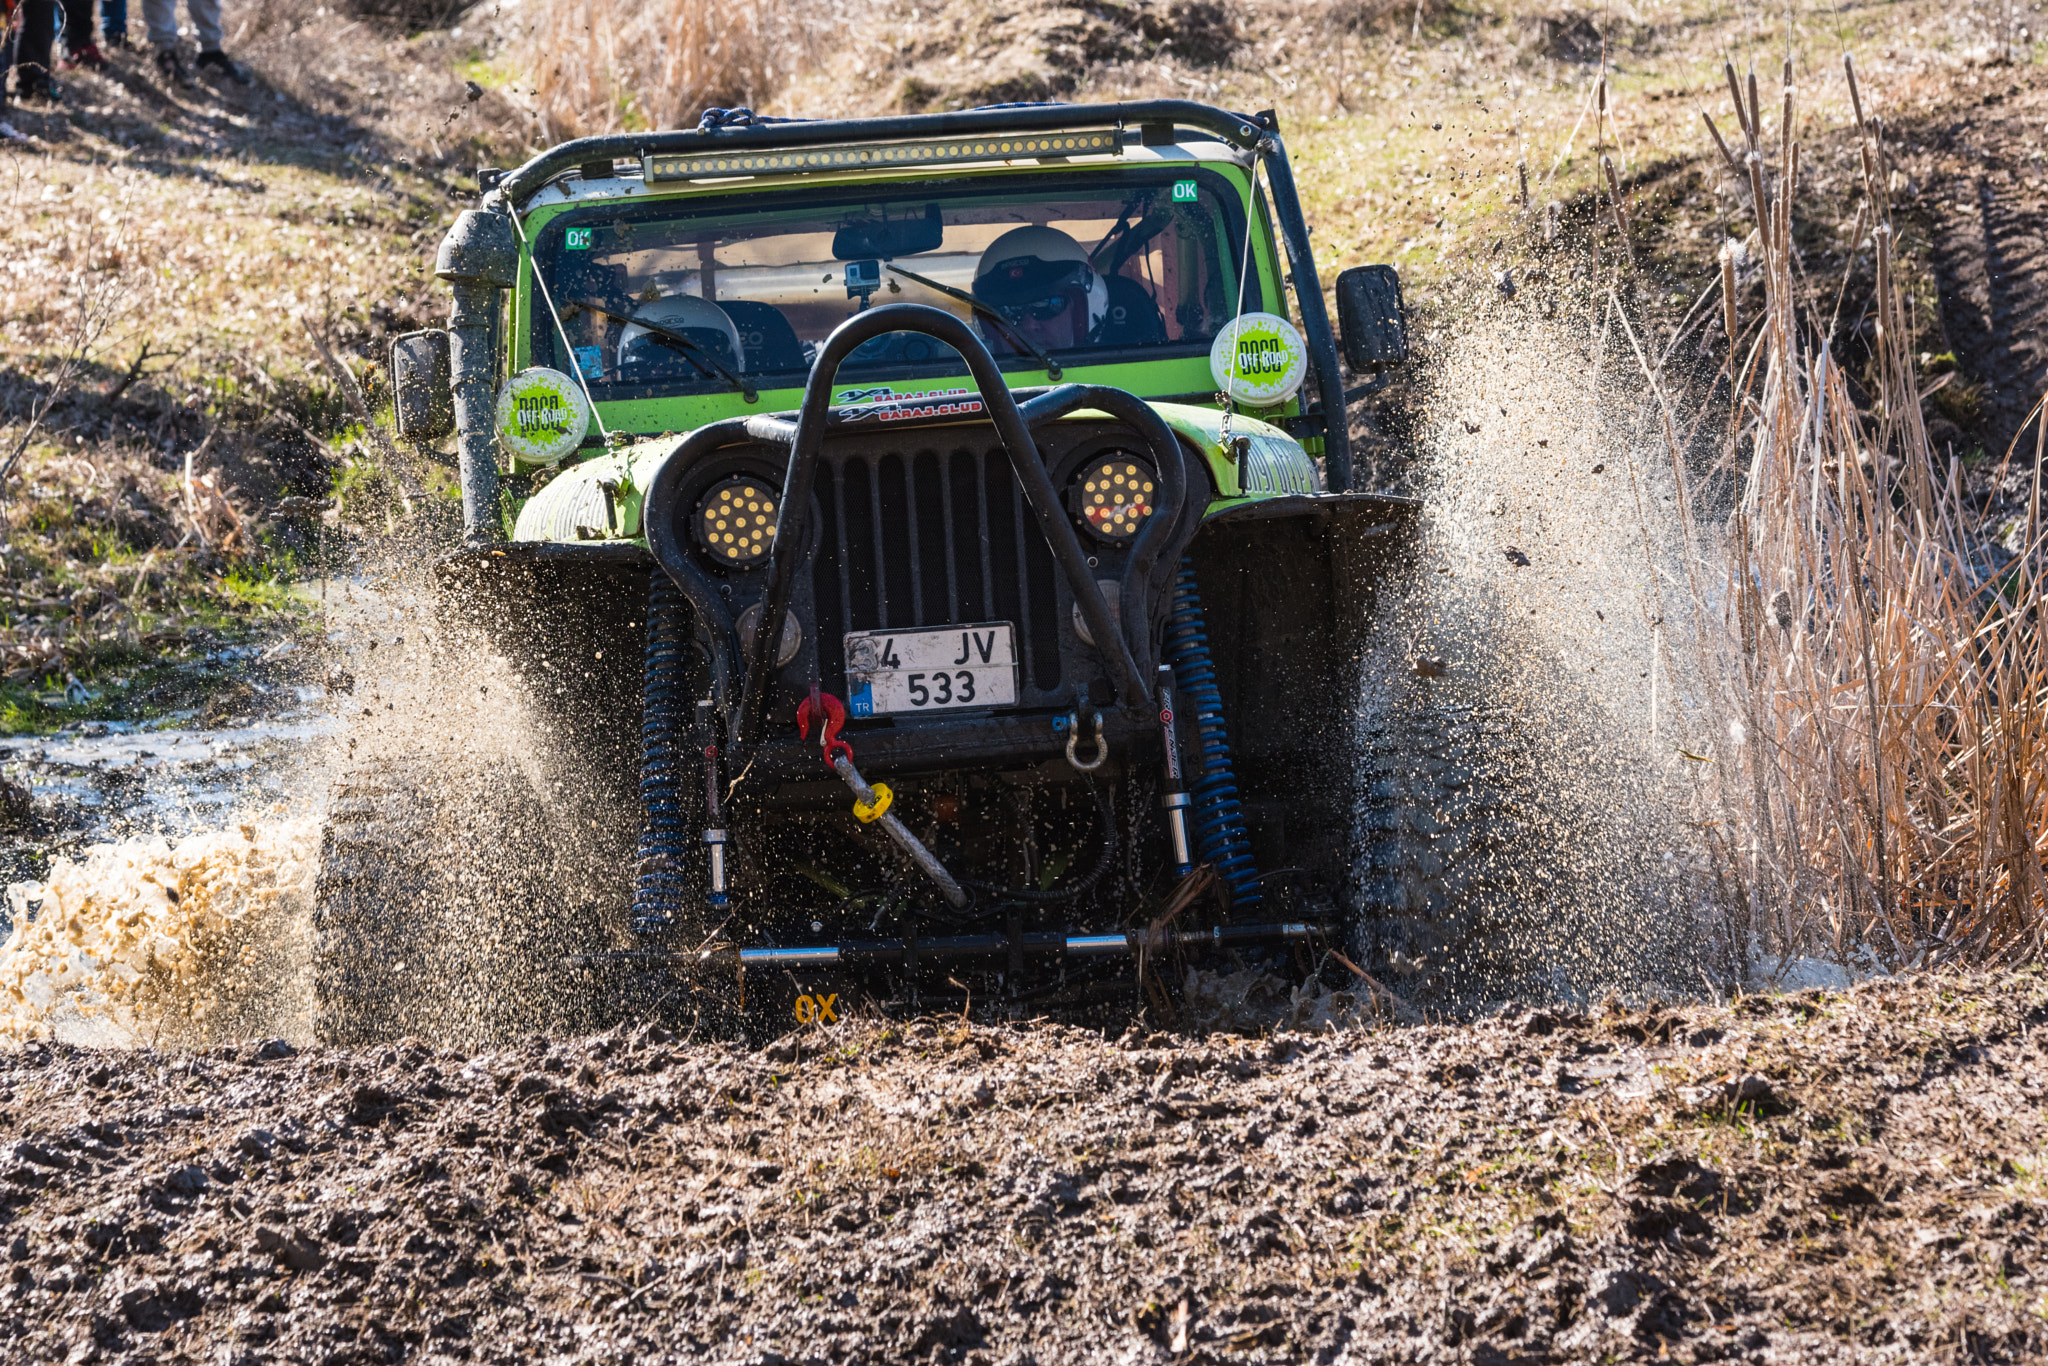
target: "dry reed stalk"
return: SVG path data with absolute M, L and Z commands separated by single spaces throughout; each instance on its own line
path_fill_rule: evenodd
M 1740 165 L 1710 115 L 1702 110 L 1702 117 L 1715 143 L 1731 170 L 1740 173 Z
M 758 107 L 779 94 L 799 69 L 816 63 L 816 38 L 837 12 L 830 0 L 760 0 L 746 5 L 711 5 L 692 0 L 565 0 L 542 8 L 517 53 L 518 64 L 529 74 L 544 141 L 610 132 L 694 126 L 705 107 Z
M 1739 305 L 1736 293 L 1736 274 L 1732 252 L 1724 249 L 1720 256 L 1721 290 L 1722 295 L 1724 330 L 1729 347 L 1729 372 L 1732 381 L 1734 375 L 1734 365 L 1740 341 L 1739 318 Z
M 1710 717 L 1735 740 L 1733 759 L 1704 790 L 1717 872 L 1752 946 L 1782 955 L 1864 949 L 1891 963 L 2011 963 L 2040 953 L 2048 909 L 2048 650 L 2035 623 L 2043 545 L 2037 518 L 2017 565 L 1987 585 L 1974 568 L 1979 548 L 1954 466 L 1942 474 L 1922 421 L 1907 305 L 1895 260 L 1881 121 L 1868 116 L 1849 68 L 1859 129 L 1876 267 L 1874 386 L 1860 405 L 1827 340 L 1800 328 L 1790 230 L 1798 168 L 1789 80 L 1776 196 L 1764 194 L 1755 76 L 1746 98 L 1731 66 L 1726 72 L 1750 151 L 1744 162 L 1757 206 L 1764 300 L 1754 400 L 1734 401 L 1722 459 L 1744 474 L 1740 507 L 1727 523 L 1726 568 L 1718 624 L 1701 635 Z M 1747 394 L 1750 379 L 1735 362 L 1734 269 L 1722 262 L 1731 395 Z
M 1629 261 L 1634 264 L 1634 253 L 1627 214 L 1617 174 L 1611 159 L 1604 155 L 1599 159 L 1610 191 L 1613 215 Z

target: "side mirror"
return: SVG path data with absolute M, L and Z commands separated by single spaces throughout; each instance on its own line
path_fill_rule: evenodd
M 393 340 L 391 362 L 395 423 L 399 437 L 417 443 L 437 441 L 451 433 L 455 428 L 451 380 L 449 334 L 446 330 L 434 329 L 405 334 Z
M 1406 360 L 1409 350 L 1405 327 L 1405 315 L 1399 279 L 1393 267 L 1384 264 L 1351 268 L 1339 274 L 1335 286 L 1342 354 L 1355 373 L 1367 373 Z

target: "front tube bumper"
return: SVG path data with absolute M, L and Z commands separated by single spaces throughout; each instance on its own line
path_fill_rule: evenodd
M 921 332 L 949 345 L 964 358 L 1005 448 L 1027 505 L 1066 580 L 1091 637 L 1098 642 L 1120 709 L 1135 716 L 1152 709 L 1149 603 L 1158 573 L 1134 574 L 1141 610 L 1123 612 L 1128 631 L 1117 623 L 1031 435 L 1030 421 L 1048 421 L 1082 407 L 1098 407 L 1137 428 L 1158 462 L 1163 495 L 1159 510 L 1134 543 L 1132 562 L 1157 569 L 1159 540 L 1171 536 L 1187 496 L 1188 479 L 1176 440 L 1154 412 L 1132 395 L 1098 386 L 1063 385 L 1031 401 L 1028 421 L 983 342 L 965 323 L 943 310 L 919 304 L 891 304 L 868 309 L 838 326 L 819 350 L 796 421 L 766 416 L 733 420 L 699 431 L 674 452 L 650 480 L 644 518 L 651 551 L 695 602 L 690 573 L 667 510 L 678 495 L 688 450 L 720 444 L 743 430 L 747 438 L 787 443 L 790 451 L 779 502 L 783 511 L 771 554 L 762 619 L 741 662 L 737 704 L 728 709 L 728 747 L 735 749 L 759 739 L 765 722 L 763 700 L 774 672 L 773 654 L 807 550 L 813 484 L 826 432 L 837 423 L 830 399 L 839 367 L 857 346 L 878 335 L 902 331 Z
M 903 965 L 921 961 L 1002 957 L 1018 950 L 1028 957 L 1061 957 L 1087 961 L 1143 953 L 1154 956 L 1176 949 L 1227 949 L 1316 941 L 1324 935 L 1321 927 L 1304 923 L 1269 923 L 1189 931 L 1136 929 L 1122 934 L 1067 935 L 1053 932 L 1009 935 L 992 933 L 914 939 L 854 940 L 806 946 L 634 951 L 575 955 L 559 960 L 566 966 L 585 968 L 665 968 L 686 974 L 752 968 L 781 969 Z

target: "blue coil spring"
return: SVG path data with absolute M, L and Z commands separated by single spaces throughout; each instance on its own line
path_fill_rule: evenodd
M 1197 582 L 1191 563 L 1184 559 L 1174 586 L 1172 605 L 1166 624 L 1164 650 L 1173 671 L 1183 713 L 1194 714 L 1200 746 L 1200 767 L 1193 777 L 1191 819 L 1199 857 L 1214 866 L 1229 889 L 1234 906 L 1251 906 L 1262 900 L 1262 892 L 1242 814 L 1232 762 L 1231 750 Z
M 680 745 L 685 711 L 683 664 L 684 609 L 682 595 L 668 575 L 658 567 L 651 573 L 643 681 L 642 757 L 640 793 L 644 813 L 631 923 L 637 933 L 658 933 L 669 928 L 684 909 L 687 896 L 685 875 L 688 841 L 683 802 L 685 756 Z

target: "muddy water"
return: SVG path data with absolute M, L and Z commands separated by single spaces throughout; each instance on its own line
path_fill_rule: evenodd
M 309 596 L 322 604 L 325 630 L 313 639 L 238 650 L 207 662 L 225 677 L 227 724 L 203 727 L 194 711 L 151 725 L 97 721 L 0 744 L 0 770 L 35 794 L 31 821 L 0 844 L 0 940 L 0 1037 L 54 1036 L 98 1043 L 185 1042 L 256 1033 L 308 1038 L 308 899 L 317 862 L 319 825 L 363 676 L 375 687 L 377 649 L 395 661 L 411 618 L 400 597 L 362 579 L 310 586 Z M 241 671 L 260 662 L 272 667 L 262 678 Z
M 52 819 L 68 827 L 39 846 L 55 854 L 90 843 L 144 834 L 174 837 L 219 828 L 235 817 L 306 799 L 308 754 L 341 728 L 325 708 L 305 707 L 266 721 L 214 729 L 169 728 L 149 729 L 113 722 L 0 745 L 0 763 L 15 781 L 27 780 Z M 16 873 L 38 853 L 38 842 L 23 841 L 13 852 Z
M 18 841 L 10 856 L 0 968 L 0 1037 L 45 1034 L 107 1044 L 204 1034 L 209 1018 L 297 1034 L 302 1009 L 289 1004 L 317 835 L 323 752 L 340 723 L 326 710 L 295 701 L 276 718 L 212 730 L 99 725 L 14 744 L 5 759 L 12 778 L 32 784 L 44 837 Z

